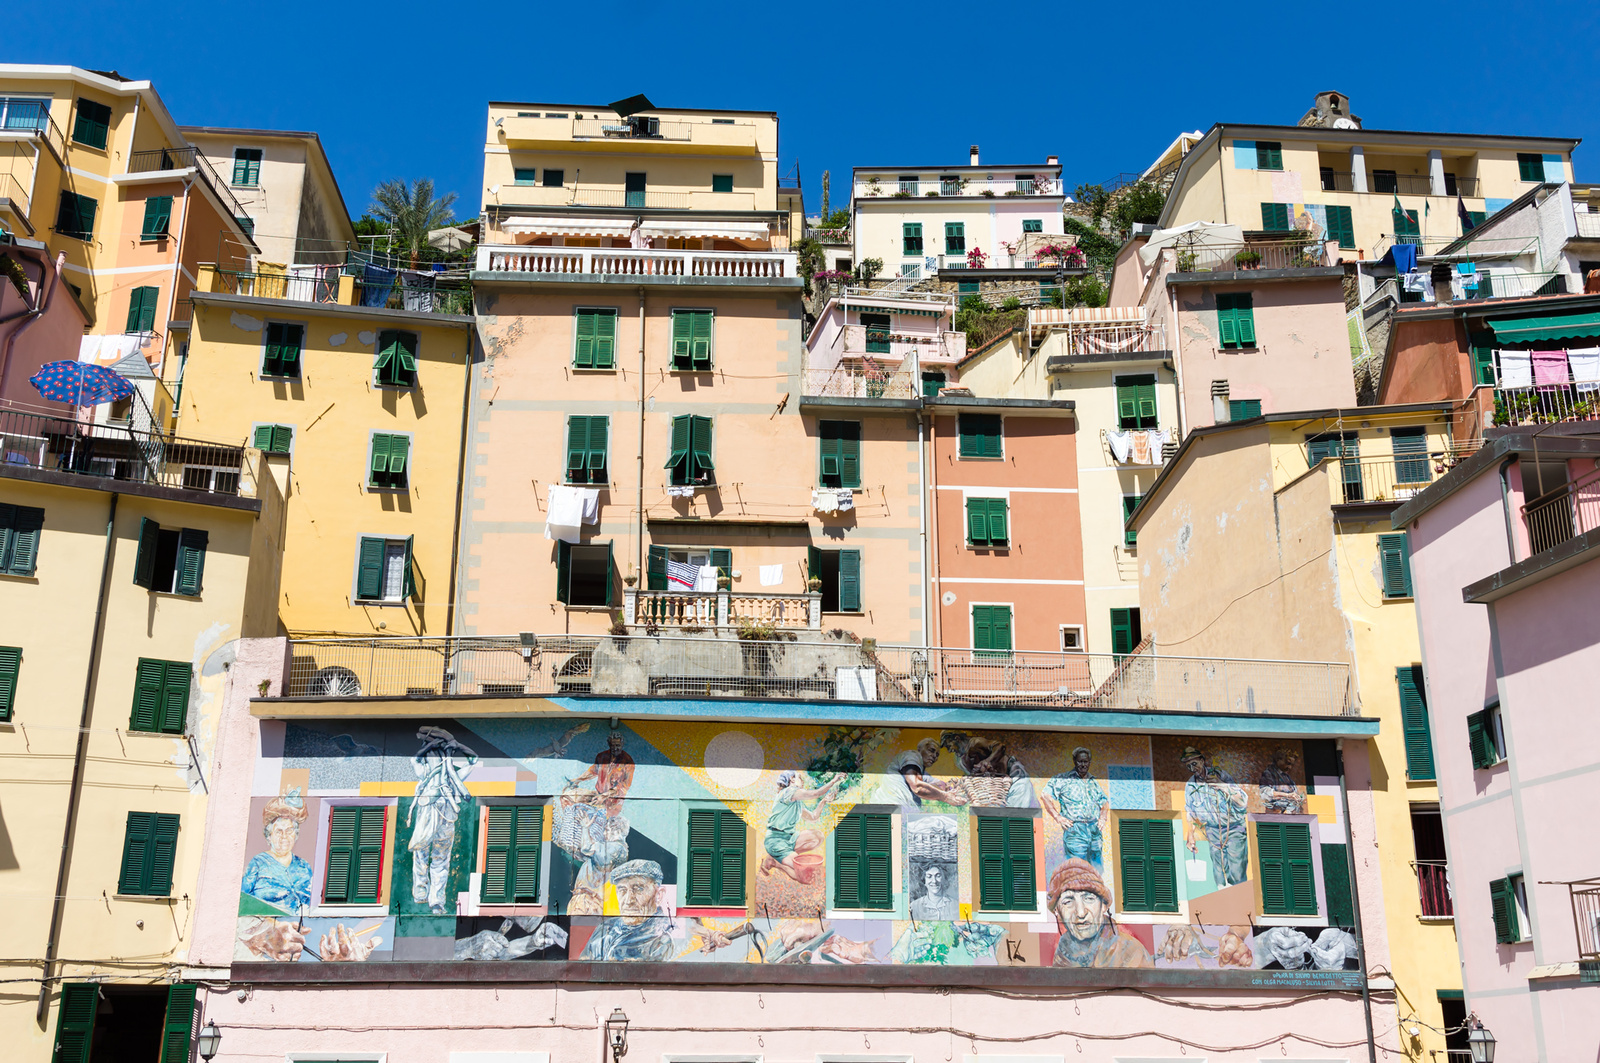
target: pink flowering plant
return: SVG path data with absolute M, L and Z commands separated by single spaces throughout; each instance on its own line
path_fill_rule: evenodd
M 975 247 L 968 251 L 966 256 L 968 269 L 983 269 L 989 256 L 978 247 Z

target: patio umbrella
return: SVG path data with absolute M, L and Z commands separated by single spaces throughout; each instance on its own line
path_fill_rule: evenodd
M 135 390 L 131 382 L 110 369 L 93 363 L 61 360 L 45 364 L 30 378 L 30 382 L 44 398 L 83 407 L 103 404 L 129 397 Z
M 1162 249 L 1173 245 L 1184 250 L 1204 249 L 1242 248 L 1244 244 L 1242 227 L 1238 225 L 1197 221 L 1173 228 L 1156 230 L 1138 253 L 1142 262 L 1146 267 L 1154 263 Z

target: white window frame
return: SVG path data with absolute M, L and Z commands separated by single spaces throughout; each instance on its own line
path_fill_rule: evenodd
M 1085 628 L 1084 624 L 1058 624 L 1061 636 L 1060 641 L 1063 653 L 1086 653 Z M 1066 644 L 1068 631 L 1075 633 L 1077 644 L 1076 649 L 1069 649 Z
M 306 918 L 371 917 L 379 913 L 389 916 L 389 904 L 380 885 L 379 901 L 373 904 L 324 904 L 321 899 L 325 888 L 330 831 L 331 813 L 334 807 L 385 807 L 386 822 L 399 831 L 398 797 L 330 797 L 322 798 L 317 814 L 317 846 L 311 884 L 311 900 L 306 912 Z M 390 887 L 395 859 L 393 846 L 387 838 L 380 870 L 380 884 L 388 880 Z M 331 1057 L 344 1060 L 343 1056 Z M 393 899 L 392 888 L 389 900 Z
M 504 795 L 480 799 L 477 825 L 479 844 L 474 854 L 473 870 L 469 872 L 468 892 L 472 901 L 458 913 L 464 916 L 489 915 L 528 915 L 545 916 L 549 914 L 549 879 L 551 868 L 551 852 L 553 843 L 547 838 L 540 841 L 540 867 L 539 896 L 545 900 L 533 903 L 507 903 L 485 902 L 481 900 L 482 880 L 486 855 L 486 828 L 489 809 L 500 807 L 544 807 L 545 824 L 549 824 L 551 806 L 549 797 Z
M 1525 874 L 1521 870 L 1509 873 L 1506 877 L 1512 881 L 1513 900 L 1517 910 L 1519 937 L 1517 943 L 1528 942 L 1533 939 Z
M 398 544 L 403 548 L 407 538 L 415 538 L 414 536 L 359 532 L 356 536 L 356 553 L 353 558 L 350 582 L 350 602 L 352 606 L 395 607 L 405 607 L 408 600 L 403 593 L 398 599 L 385 598 L 369 599 L 359 597 L 360 560 L 361 542 L 365 539 L 380 539 L 386 541 L 386 558 L 388 545 Z

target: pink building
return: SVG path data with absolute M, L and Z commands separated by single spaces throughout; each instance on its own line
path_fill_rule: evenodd
M 52 360 L 77 360 L 82 337 L 89 318 L 60 272 L 60 260 L 40 243 L 19 238 L 0 245 L 0 383 L 0 401 L 41 413 L 60 413 L 68 408 L 43 399 L 27 381 L 42 365 Z
M 1395 513 L 1393 527 L 1407 529 L 1426 680 L 1425 701 L 1406 722 L 1408 748 L 1430 755 L 1436 774 L 1450 868 L 1466 1006 L 1498 1040 L 1500 1063 L 1593 1059 L 1600 1048 L 1600 985 L 1600 828 L 1583 810 L 1594 803 L 1600 758 L 1600 729 L 1589 693 L 1600 656 L 1600 438 L 1587 423 L 1503 433 Z

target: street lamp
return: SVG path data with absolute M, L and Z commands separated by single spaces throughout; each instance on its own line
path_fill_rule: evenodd
M 1493 1063 L 1495 1057 L 1496 1041 L 1492 1034 L 1482 1023 L 1474 1013 L 1468 1020 L 1468 1045 L 1473 1063 Z
M 199 1055 L 208 1063 L 216 1054 L 220 1048 L 221 1032 L 213 1021 L 209 1021 L 198 1035 L 197 1044 Z
M 611 1048 L 613 1063 L 618 1063 L 627 1052 L 627 1028 L 630 1020 L 620 1008 L 615 1008 L 605 1023 L 608 1041 Z

